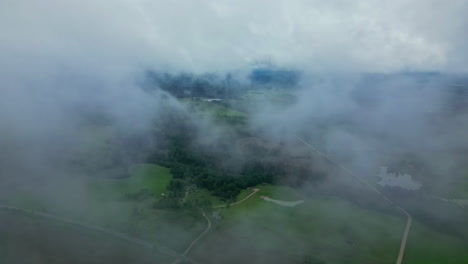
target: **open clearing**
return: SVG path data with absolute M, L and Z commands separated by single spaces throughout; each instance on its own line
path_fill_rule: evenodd
M 120 196 L 120 198 L 124 195 L 134 193 L 144 189 L 148 190 L 153 196 L 159 196 L 164 193 L 167 193 L 167 187 L 172 177 L 169 169 L 158 165 L 148 164 L 140 164 L 132 167 L 130 177 L 122 179 L 89 179 L 89 187 L 92 192 L 99 195 L 110 195 L 114 198 Z

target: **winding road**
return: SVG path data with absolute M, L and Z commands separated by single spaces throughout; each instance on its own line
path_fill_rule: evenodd
M 184 252 L 182 255 L 184 257 L 188 254 L 191 249 L 201 238 L 207 234 L 211 227 L 211 222 L 202 209 L 202 214 L 207 221 L 208 224 L 206 229 L 196 238 L 195 238 L 189 246 Z M 240 201 L 230 204 L 231 205 L 236 205 L 241 203 L 245 201 L 251 197 L 257 192 L 261 189 L 253 189 L 253 192 Z M 174 264 L 181 263 L 179 262 L 183 259 L 179 258 L 178 258 L 171 264 Z M 211 207 L 213 208 L 219 208 L 226 207 L 226 205 L 220 205 L 216 206 Z
M 207 216 L 206 215 L 203 209 L 202 210 L 202 214 L 207 221 L 208 224 L 206 229 L 196 238 L 191 243 L 181 256 L 180 258 L 176 258 L 172 264 L 177 264 L 181 262 L 186 256 L 192 248 L 202 237 L 208 233 L 211 227 L 211 222 Z
M 192 242 L 182 255 L 185 256 L 186 256 L 193 246 L 209 231 L 211 227 L 211 222 L 207 216 L 206 215 L 204 211 L 202 209 L 202 214 L 207 221 L 208 224 L 206 229 Z

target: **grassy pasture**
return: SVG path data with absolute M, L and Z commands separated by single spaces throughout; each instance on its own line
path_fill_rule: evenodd
M 147 189 L 153 196 L 157 197 L 164 193 L 167 193 L 167 187 L 172 177 L 170 173 L 170 169 L 158 165 L 148 164 L 140 164 L 138 165 L 134 165 L 131 169 L 131 176 L 123 179 L 90 179 L 88 187 L 90 188 L 91 192 L 101 197 L 105 196 L 113 198 L 120 198 L 125 195 L 137 192 L 143 189 Z
M 62 182 L 44 189 L 41 193 L 51 193 L 46 195 L 40 194 L 36 196 L 26 193 L 22 193 L 12 198 L 9 204 L 26 209 L 44 211 L 77 221 L 114 230 L 182 252 L 187 246 L 206 226 L 206 222 L 198 210 L 185 209 L 175 210 L 159 210 L 152 207 L 155 198 L 161 197 L 161 193 L 167 193 L 167 187 L 172 176 L 169 169 L 157 165 L 141 164 L 134 166 L 130 177 L 125 179 L 105 179 L 87 178 L 84 185 L 80 182 L 76 186 L 62 177 Z M 142 200 L 130 200 L 122 199 L 126 194 L 140 191 L 142 189 L 147 189 L 153 197 Z
M 440 263 L 449 264 L 468 263 L 468 242 L 455 237 L 437 232 L 425 226 L 415 222 L 412 227 L 409 237 L 404 259 L 403 263 L 428 264 L 435 264 Z
M 234 250 L 239 247 L 248 255 L 262 259 L 267 257 L 261 254 L 278 254 L 278 264 L 287 259 L 296 263 L 302 263 L 310 255 L 326 264 L 341 263 L 395 263 L 398 252 L 401 238 L 406 222 L 405 218 L 386 214 L 360 207 L 343 199 L 329 196 L 323 196 L 303 197 L 293 189 L 286 187 L 266 185 L 257 187 L 262 189 L 243 203 L 227 208 L 219 209 L 224 217 L 224 221 L 217 231 L 210 234 L 196 249 L 193 254 L 203 258 L 203 250 L 217 250 L 215 245 L 220 243 L 221 237 L 229 236 L 232 244 L 232 257 L 235 258 Z M 468 263 L 468 244 L 456 238 L 439 233 L 415 221 L 409 237 L 405 259 L 406 263 Z M 306 201 L 295 207 L 284 207 L 261 199 L 262 194 L 274 199 L 289 201 L 301 199 Z M 225 255 L 230 255 L 229 250 Z M 273 259 L 268 261 L 275 263 Z

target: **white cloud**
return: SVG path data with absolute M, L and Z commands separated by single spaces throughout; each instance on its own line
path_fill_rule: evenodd
M 222 70 L 246 66 L 246 58 L 253 60 L 270 60 L 280 65 L 307 67 L 314 70 L 365 71 L 433 70 L 467 71 L 467 54 L 464 48 L 468 42 L 462 31 L 468 26 L 466 14 L 468 10 L 467 1 L 397 1 L 385 2 L 372 0 L 355 2 L 343 1 L 275 1 L 257 0 L 221 1 L 217 0 L 187 1 L 104 0 L 100 1 L 47 1 L 5 0 L 0 5 L 1 56 L 8 59 L 1 62 L 2 71 L 53 67 L 53 71 L 64 66 L 83 71 L 91 69 L 107 74 L 120 74 L 136 67 L 150 66 L 167 69 L 198 71 Z

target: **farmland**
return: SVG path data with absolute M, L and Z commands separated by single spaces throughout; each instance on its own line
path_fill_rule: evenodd
M 220 213 L 224 218 L 222 225 L 208 236 L 195 250 L 193 255 L 202 259 L 205 251 L 223 251 L 222 255 L 206 259 L 207 263 L 215 263 L 228 255 L 230 259 L 228 263 L 242 261 L 244 257 L 237 254 L 240 249 L 253 259 L 268 259 L 273 263 L 281 263 L 285 261 L 293 261 L 299 263 L 308 259 L 323 263 L 394 263 L 398 250 L 399 244 L 404 226 L 404 220 L 400 217 L 382 213 L 357 206 L 345 200 L 336 197 L 324 196 L 303 197 L 292 189 L 267 185 L 257 187 L 261 189 L 253 197 L 238 205 L 220 209 Z M 413 263 L 462 263 L 468 260 L 468 255 L 464 253 L 467 246 L 460 239 L 437 232 L 417 223 L 408 245 L 408 253 L 404 260 Z M 305 202 L 292 208 L 281 206 L 266 202 L 259 197 L 266 195 L 275 199 L 292 201 L 302 197 Z M 225 237 L 229 237 L 229 247 L 218 248 L 219 243 Z M 452 246 L 438 247 L 439 243 Z M 276 259 L 268 257 L 273 253 Z M 430 250 L 429 254 L 425 253 Z

